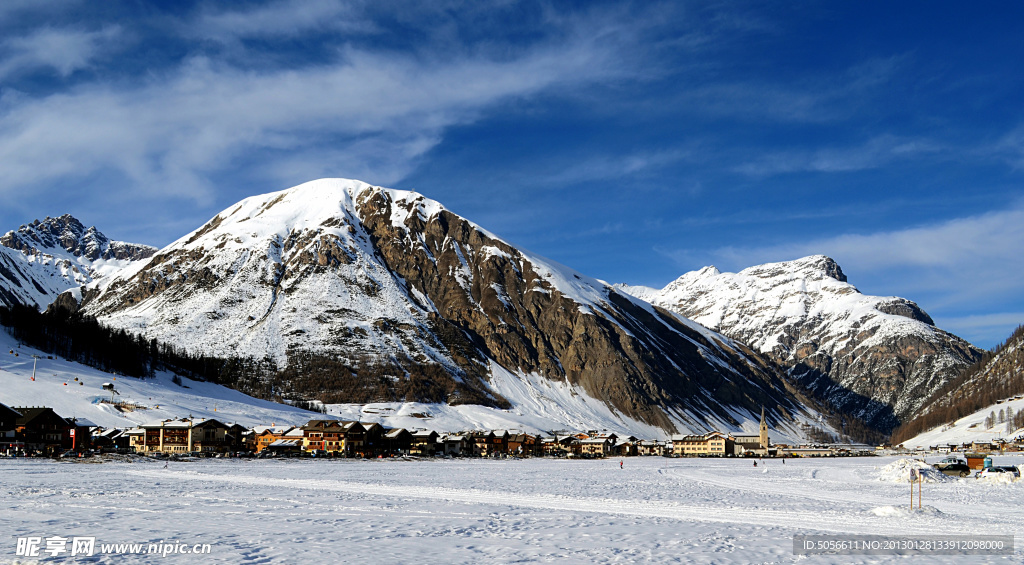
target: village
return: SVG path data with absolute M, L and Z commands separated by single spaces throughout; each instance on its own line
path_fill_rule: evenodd
M 9 407 L 0 403 L 0 454 L 8 456 L 80 457 L 97 453 L 134 453 L 152 456 L 249 457 L 391 458 L 396 457 L 551 457 L 583 459 L 642 456 L 683 457 L 814 457 L 859 456 L 906 451 L 898 447 L 839 444 L 771 444 L 763 414 L 757 435 L 739 435 L 713 431 L 702 434 L 674 435 L 668 440 L 650 440 L 603 431 L 555 431 L 541 435 L 512 430 L 469 430 L 457 433 L 444 433 L 423 429 L 386 428 L 377 423 L 314 418 L 302 425 L 264 425 L 250 428 L 214 419 L 184 418 L 152 421 L 131 429 L 101 428 L 82 418 L 64 418 L 49 407 Z M 998 453 L 1024 451 L 1024 436 L 1011 441 L 932 446 L 931 453 Z

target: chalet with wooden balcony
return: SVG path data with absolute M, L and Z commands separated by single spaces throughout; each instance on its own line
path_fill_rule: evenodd
M 13 407 L 14 411 L 21 415 L 15 421 L 15 440 L 23 444 L 25 451 L 37 451 L 50 455 L 74 448 L 78 450 L 89 449 L 89 433 L 86 427 L 84 432 L 79 432 L 77 426 L 57 414 L 53 409 L 46 407 Z
M 144 439 L 141 446 L 137 446 L 135 450 L 145 452 L 186 453 L 196 452 L 221 453 L 239 449 L 240 443 L 231 433 L 231 427 L 215 419 L 181 419 L 150 422 L 139 427 L 144 431 Z
M 507 451 L 510 454 L 525 457 L 536 456 L 542 453 L 538 437 L 529 434 L 521 433 L 513 434 L 508 436 Z
M 307 452 L 333 455 L 346 453 L 346 428 L 345 423 L 338 420 L 311 420 L 300 429 L 304 431 L 302 449 Z
M 421 456 L 433 456 L 437 453 L 438 447 L 438 436 L 437 432 L 428 430 L 421 430 L 412 432 L 410 451 L 410 455 Z
M 392 456 L 395 455 L 409 455 L 412 441 L 412 434 L 407 430 L 403 428 L 397 428 L 386 431 L 383 438 L 384 446 L 384 455 Z
M 358 457 L 372 458 L 384 454 L 387 444 L 384 438 L 386 431 L 380 424 L 373 422 L 360 422 L 359 424 L 363 429 L 363 443 L 360 449 L 353 454 Z
M 253 451 L 260 453 L 277 440 L 284 439 L 286 434 L 295 428 L 291 426 L 283 427 L 259 426 L 252 429 L 254 442 Z
M 612 454 L 614 443 L 612 439 L 608 437 L 595 437 L 587 439 L 578 440 L 580 455 L 587 457 L 601 458 L 606 457 Z

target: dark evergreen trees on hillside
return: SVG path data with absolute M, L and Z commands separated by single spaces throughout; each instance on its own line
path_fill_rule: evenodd
M 998 401 L 1024 393 L 1024 326 L 1020 326 L 1013 333 L 1010 338 L 992 350 L 984 353 L 982 358 L 933 394 L 925 405 L 929 407 L 923 414 L 903 424 L 893 432 L 892 443 L 898 444 L 936 427 L 948 424 L 994 404 Z M 1010 346 L 1015 344 L 1019 346 L 1011 352 Z M 993 424 L 998 423 L 993 412 Z
M 318 400 L 325 403 L 360 403 L 402 401 L 478 404 L 504 408 L 510 407 L 507 401 L 488 392 L 482 384 L 466 379 L 437 364 L 377 360 L 364 355 L 351 362 L 309 352 L 292 352 L 287 367 L 280 369 L 271 358 L 257 359 L 245 357 L 220 358 L 181 350 L 170 345 L 105 326 L 94 318 L 59 308 L 52 308 L 43 314 L 30 307 L 16 306 L 12 308 L 0 308 L 0 322 L 10 334 L 21 342 L 48 353 L 111 373 L 140 378 L 152 377 L 156 372 L 164 370 L 194 379 L 212 382 L 233 388 L 254 397 L 278 401 L 300 401 Z
M 254 396 L 269 398 L 274 395 L 273 380 L 277 373 L 277 366 L 270 359 L 258 360 L 246 358 L 220 358 L 193 354 L 179 350 L 172 346 L 102 325 L 94 318 L 62 309 L 52 309 L 44 313 L 26 306 L 15 306 L 11 308 L 0 308 L 0 323 L 17 340 L 47 353 L 115 374 L 141 378 L 152 377 L 156 371 L 166 370 L 198 380 L 210 381 L 235 388 Z

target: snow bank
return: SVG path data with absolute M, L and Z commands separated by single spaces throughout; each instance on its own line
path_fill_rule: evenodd
M 976 479 L 981 483 L 988 484 L 1001 484 L 1006 485 L 1011 484 L 1017 481 L 1016 477 L 1009 473 L 999 473 L 994 475 L 984 476 L 980 476 Z
M 907 459 L 900 459 L 880 468 L 878 476 L 878 480 L 888 482 L 901 482 L 910 483 L 910 477 L 911 469 L 918 469 L 924 482 L 928 483 L 956 481 L 956 479 L 943 474 L 936 468 L 922 461 Z

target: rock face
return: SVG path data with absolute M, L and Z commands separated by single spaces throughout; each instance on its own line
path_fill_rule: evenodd
M 788 368 L 789 374 L 836 407 L 861 418 L 878 429 L 887 431 L 922 408 L 923 402 L 941 386 L 979 358 L 981 352 L 966 341 L 933 326 L 932 319 L 913 302 L 901 298 L 865 296 L 849 283 L 840 266 L 826 256 L 812 256 L 793 261 L 755 266 L 736 273 L 722 273 L 712 266 L 684 275 L 661 290 L 620 285 L 621 289 L 678 313 L 748 345 Z
M 133 262 L 150 256 L 157 250 L 153 247 L 110 240 L 94 227 L 87 228 L 71 215 L 55 218 L 47 217 L 0 236 L 0 302 L 9 306 L 17 303 L 44 309 L 62 292 L 110 274 Z
M 142 262 L 84 289 L 81 307 L 110 325 L 125 328 L 188 350 L 223 355 L 271 356 L 282 365 L 294 364 L 312 352 L 356 366 L 368 358 L 397 366 L 389 378 L 398 379 L 412 366 L 438 366 L 466 388 L 486 391 L 496 405 L 519 406 L 543 396 L 543 390 L 521 384 L 541 380 L 548 386 L 568 386 L 583 400 L 596 399 L 618 415 L 665 430 L 738 429 L 754 422 L 764 405 L 774 426 L 796 425 L 797 419 L 811 416 L 775 369 L 747 348 L 663 309 L 659 309 L 572 270 L 516 248 L 419 194 L 375 187 L 356 181 L 325 179 L 277 193 L 249 198 L 217 215 L 205 225 Z M 512 374 L 518 383 L 499 386 Z M 452 398 L 420 399 L 452 402 Z

